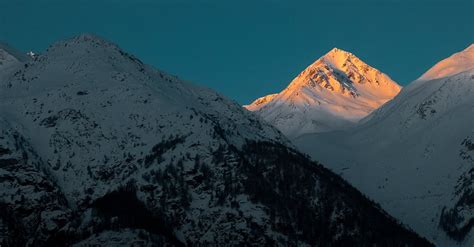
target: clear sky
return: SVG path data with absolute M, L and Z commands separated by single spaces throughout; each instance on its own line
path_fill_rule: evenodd
M 84 32 L 92 32 L 112 41 L 144 61 L 183 79 L 208 86 L 241 103 L 246 103 L 260 96 L 280 91 L 305 67 L 334 47 L 350 51 L 367 63 L 387 74 L 403 86 L 418 77 L 436 62 L 474 43 L 474 0 L 321 0 L 317 1 L 279 0 L 239 0 L 78 0 L 74 1 L 56 0 L 0 0 L 0 39 L 19 49 L 41 52 L 51 43 Z

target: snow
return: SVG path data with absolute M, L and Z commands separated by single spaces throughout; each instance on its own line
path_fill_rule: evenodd
M 21 52 L 16 50 L 8 45 L 8 44 L 0 42 L 0 80 L 3 73 L 4 74 L 8 73 L 12 71 L 14 67 L 18 66 L 24 62 L 28 61 L 29 57 Z
M 55 172 L 64 191 L 76 201 L 85 196 L 77 187 L 87 187 L 86 183 L 94 187 L 98 196 L 110 189 L 108 184 L 98 185 L 88 175 L 87 167 L 73 164 L 88 164 L 92 171 L 99 171 L 103 168 L 104 154 L 108 154 L 111 163 L 118 169 L 126 169 L 130 165 L 120 163 L 123 154 L 128 152 L 138 154 L 148 153 L 154 144 L 167 139 L 170 134 L 177 136 L 186 136 L 190 143 L 198 142 L 202 144 L 180 152 L 201 153 L 200 146 L 213 147 L 218 144 L 208 137 L 214 121 L 218 121 L 237 137 L 228 140 L 236 146 L 241 146 L 247 137 L 265 140 L 275 139 L 287 142 L 272 126 L 258 124 L 257 118 L 234 103 L 207 89 L 192 85 L 142 64 L 139 60 L 123 52 L 115 45 L 93 35 L 85 34 L 53 45 L 25 70 L 22 65 L 18 69 L 18 75 L 8 80 L 0 81 L 0 103 L 1 115 L 21 127 L 24 136 L 30 137 L 32 144 L 51 167 L 59 160 L 63 167 Z M 207 116 L 206 123 L 201 122 L 200 115 Z M 252 126 L 257 124 L 261 130 L 256 132 Z
M 29 58 L 27 55 L 27 54 L 17 50 L 6 43 L 0 42 L 0 50 L 4 51 L 4 52 L 9 54 L 17 60 L 23 62 L 25 62 L 29 60 Z
M 130 229 L 121 229 L 117 231 L 109 231 L 111 230 L 101 232 L 79 242 L 74 244 L 73 247 L 105 246 L 138 246 L 151 247 L 157 245 L 151 241 L 152 238 L 155 242 L 160 240 L 164 246 L 171 245 L 171 244 L 166 242 L 165 238 L 161 236 L 152 234 L 144 230 Z
M 216 245 L 245 243 L 286 245 L 293 243 L 298 246 L 321 241 L 353 240 L 360 246 L 367 242 L 366 237 L 378 242 L 418 243 L 427 244 L 414 234 L 403 229 L 343 181 L 295 151 L 291 143 L 276 129 L 236 103 L 208 89 L 193 85 L 146 65 L 114 44 L 90 34 L 84 34 L 52 45 L 32 60 L 12 66 L 10 72 L 4 72 L 0 78 L 0 145 L 2 158 L 15 159 L 3 161 L 0 171 L 0 192 L 3 199 L 0 205 L 20 214 L 14 218 L 23 225 L 26 231 L 21 237 L 33 245 L 39 245 L 48 239 L 67 242 L 53 245 L 146 245 L 149 240 L 164 246 L 167 241 L 178 241 L 195 244 L 206 244 L 206 240 Z M 387 234 L 388 230 L 381 230 L 382 237 L 373 237 L 379 228 L 392 229 L 398 232 Z M 0 219 L 0 234 L 10 225 Z M 321 233 L 312 231 L 313 227 L 325 227 L 329 228 Z M 368 224 L 370 215 L 375 217 L 376 226 Z M 299 225 L 297 220 L 306 216 L 316 216 L 306 218 L 305 223 Z M 354 235 L 358 229 L 363 229 L 362 238 Z M 12 234 L 0 236 L 0 241 L 8 239 Z M 8 167 L 8 162 L 20 164 Z M 290 210 L 294 205 L 302 210 Z M 330 199 L 323 195 L 337 195 Z
M 468 71 L 474 69 L 474 44 L 472 44 L 462 51 L 454 54 L 451 56 L 439 62 L 434 66 L 426 72 L 417 80 L 420 81 L 426 81 L 451 76 L 461 72 Z
M 247 109 L 251 111 L 256 111 L 263 107 L 265 105 L 272 100 L 274 100 L 272 99 L 278 95 L 279 94 L 271 94 L 259 98 L 252 102 L 251 104 L 243 106 Z
M 474 62 L 472 55 L 473 45 L 463 52 L 458 53 L 439 63 L 422 76 L 423 83 L 419 80 L 403 89 L 400 94 L 364 119 L 356 126 L 347 130 L 328 133 L 305 135 L 295 140 L 295 144 L 303 151 L 320 161 L 336 173 L 340 174 L 357 188 L 380 204 L 384 209 L 422 235 L 433 241 L 440 246 L 472 246 L 474 242 L 472 230 L 468 233 L 463 241 L 456 241 L 449 237 L 439 225 L 443 208 L 459 210 L 464 217 L 462 223 L 472 219 L 472 209 L 458 207 L 462 193 L 473 189 L 460 183 L 462 177 L 468 177 L 474 161 L 474 154 L 463 146 L 463 140 L 474 139 L 474 70 L 471 66 Z
M 268 122 L 275 126 L 291 139 L 304 134 L 324 132 L 348 128 L 399 93 L 401 87 L 386 75 L 366 64 L 354 55 L 339 48 L 335 48 L 309 66 L 292 81 L 287 88 L 278 94 L 273 94 L 257 99 L 251 104 L 244 107 L 259 114 Z
M 221 145 L 230 145 L 239 148 L 249 140 L 275 142 L 291 146 L 285 137 L 269 124 L 261 123 L 257 116 L 235 103 L 206 88 L 196 86 L 143 64 L 140 60 L 122 51 L 119 47 L 92 34 L 86 34 L 52 44 L 45 53 L 38 54 L 33 62 L 16 64 L 0 78 L 0 114 L 9 125 L 1 125 L 2 129 L 14 129 L 24 136 L 42 160 L 40 169 L 48 172 L 61 190 L 69 205 L 75 209 L 91 200 L 99 198 L 131 181 L 144 186 L 149 184 L 143 177 L 153 171 L 162 170 L 182 158 L 184 172 L 189 173 L 193 166 L 196 155 L 200 155 L 202 163 L 213 164 L 213 153 Z M 254 220 L 263 225 L 268 216 L 261 206 L 249 201 L 247 197 L 238 198 L 244 210 L 240 216 L 238 210 L 230 210 L 225 206 L 220 207 L 210 206 L 216 201 L 199 185 L 189 193 L 195 198 L 188 212 L 184 213 L 186 220 L 174 233 L 195 241 L 206 239 L 220 241 L 221 232 L 235 220 L 226 213 Z M 161 155 L 162 161 L 144 168 L 141 159 L 150 153 L 154 146 L 177 137 L 182 137 L 184 142 Z M 78 246 L 107 241 L 127 242 L 142 241 L 136 239 L 136 230 L 128 234 L 106 232 L 86 240 Z M 212 169 L 216 180 L 220 180 L 226 170 L 216 164 Z M 81 217 L 83 224 L 90 226 L 94 223 L 89 211 L 84 211 Z M 151 201 L 149 207 L 158 207 L 156 198 L 140 192 L 143 201 Z M 205 224 L 214 224 L 205 235 L 194 225 L 198 222 Z M 15 194 L 9 183 L 1 184 L 5 195 Z M 28 192 L 33 189 L 27 186 L 23 189 L 30 200 L 39 195 Z M 181 202 L 177 198 L 170 198 L 166 205 L 172 207 Z M 45 225 L 49 218 L 55 219 L 54 211 L 45 213 Z M 216 136 L 217 126 L 222 128 L 221 136 Z M 187 182 L 192 182 L 193 177 L 186 176 Z M 50 225 L 45 229 L 53 229 L 58 225 Z M 249 229 L 245 227 L 236 237 Z M 160 188 L 156 193 L 163 193 Z M 127 156 L 132 157 L 125 162 Z M 228 161 L 228 165 L 236 166 Z

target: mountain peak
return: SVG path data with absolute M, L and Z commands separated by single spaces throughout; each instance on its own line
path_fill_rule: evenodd
M 103 69 L 107 67 L 116 70 L 130 71 L 138 67 L 141 72 L 144 68 L 144 64 L 139 59 L 124 51 L 117 45 L 94 34 L 89 33 L 85 33 L 62 41 L 57 42 L 50 46 L 44 54 L 47 57 L 55 61 L 73 61 L 71 65 L 61 64 L 57 66 L 65 66 L 64 69 L 68 70 L 72 68 L 71 66 L 75 67 L 80 71 L 84 70 L 87 67 L 94 67 Z
M 53 53 L 58 50 L 61 52 L 67 50 L 71 50 L 71 54 L 81 54 L 84 52 L 90 53 L 90 51 L 94 49 L 107 50 L 120 50 L 120 48 L 115 44 L 97 35 L 90 33 L 84 33 L 79 35 L 78 35 L 68 39 L 54 43 L 47 51 L 49 53 Z
M 330 51 L 325 54 L 325 56 L 329 55 L 340 54 L 348 55 L 352 55 L 353 54 L 349 52 L 339 48 L 335 47 L 330 50 Z
M 295 78 L 283 91 L 276 95 L 272 94 L 255 100 L 252 104 L 244 106 L 249 110 L 258 112 L 264 119 L 273 124 L 285 134 L 291 138 L 308 133 L 322 132 L 342 129 L 353 124 L 398 94 L 401 87 L 386 75 L 368 65 L 349 52 L 336 48 L 334 48 L 310 65 Z
M 356 84 L 365 85 L 364 87 L 374 87 L 373 91 L 379 91 L 381 85 L 386 86 L 390 88 L 389 99 L 401 89 L 398 85 L 386 75 L 365 63 L 352 53 L 338 48 L 334 48 L 310 65 L 294 79 L 288 88 L 292 91 L 301 87 L 309 87 L 314 89 L 316 84 L 320 85 L 324 90 L 328 90 L 334 93 L 340 93 L 350 97 L 356 97 L 359 95 Z M 371 95 L 377 94 L 377 92 L 370 92 Z
M 353 54 L 344 50 L 335 47 L 335 48 L 332 49 L 322 57 L 316 61 L 321 61 L 327 64 L 329 64 L 333 67 L 339 68 L 343 66 L 347 60 L 351 60 L 352 58 L 356 58 Z
M 92 42 L 97 44 L 114 45 L 114 44 L 99 36 L 95 34 L 91 33 L 82 33 L 67 40 L 64 42 Z

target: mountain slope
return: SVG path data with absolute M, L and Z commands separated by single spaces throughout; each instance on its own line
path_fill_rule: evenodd
M 21 52 L 16 50 L 8 45 L 0 42 L 0 77 L 3 72 L 1 71 L 9 70 L 10 68 L 15 66 L 21 63 L 23 63 L 29 60 L 29 57 L 25 54 L 21 53 Z
M 474 43 L 464 50 L 462 52 L 456 53 L 449 57 L 441 61 L 434 66 L 422 75 L 417 81 L 424 81 L 436 79 L 451 76 L 464 71 L 474 70 Z
M 381 105 L 395 96 L 400 90 L 400 86 L 384 74 L 368 65 L 349 52 L 335 48 L 309 66 L 294 79 L 287 88 L 278 94 L 263 97 L 244 107 L 260 115 L 267 121 L 275 126 L 290 138 L 309 133 L 325 132 L 349 127 Z
M 56 44 L 27 64 L 19 66 L 0 82 L 0 109 L 2 138 L 0 142 L 0 207 L 0 242 L 4 245 L 64 246 L 117 245 L 236 245 L 250 243 L 261 245 L 312 245 L 316 246 L 339 245 L 430 246 L 428 242 L 397 224 L 394 220 L 339 177 L 295 151 L 284 137 L 270 125 L 260 122 L 258 117 L 212 91 L 189 84 L 148 66 L 115 45 L 93 35 L 82 35 Z
M 406 87 L 392 100 L 361 121 L 360 125 L 350 130 L 333 133 L 303 136 L 294 142 L 302 150 L 328 165 L 334 172 L 339 173 L 359 189 L 381 204 L 383 208 L 423 235 L 441 246 L 471 246 L 474 242 L 472 227 L 474 223 L 472 174 L 474 162 L 473 156 L 474 116 L 474 69 L 464 65 L 465 60 L 453 61 L 453 57 L 467 57 L 471 50 L 472 46 L 458 54 L 440 62 L 426 73 L 432 80 L 422 82 L 418 80 Z M 450 68 L 452 75 L 430 76 L 431 71 L 441 71 L 446 63 L 462 65 Z
M 256 111 L 263 107 L 279 94 L 271 94 L 259 98 L 252 102 L 251 104 L 243 106 L 247 109 L 251 111 Z

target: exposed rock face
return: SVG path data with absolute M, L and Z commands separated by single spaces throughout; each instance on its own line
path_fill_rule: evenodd
M 52 177 L 45 169 L 45 165 L 25 139 L 19 133 L 14 130 L 4 121 L 0 119 L 0 197 L 2 198 L 0 202 L 0 241 L 7 246 L 38 245 L 42 245 L 50 236 L 51 232 L 58 231 L 60 227 L 66 224 L 71 215 L 67 203 L 66 199 Z M 25 236 L 36 236 L 33 238 L 25 238 Z

